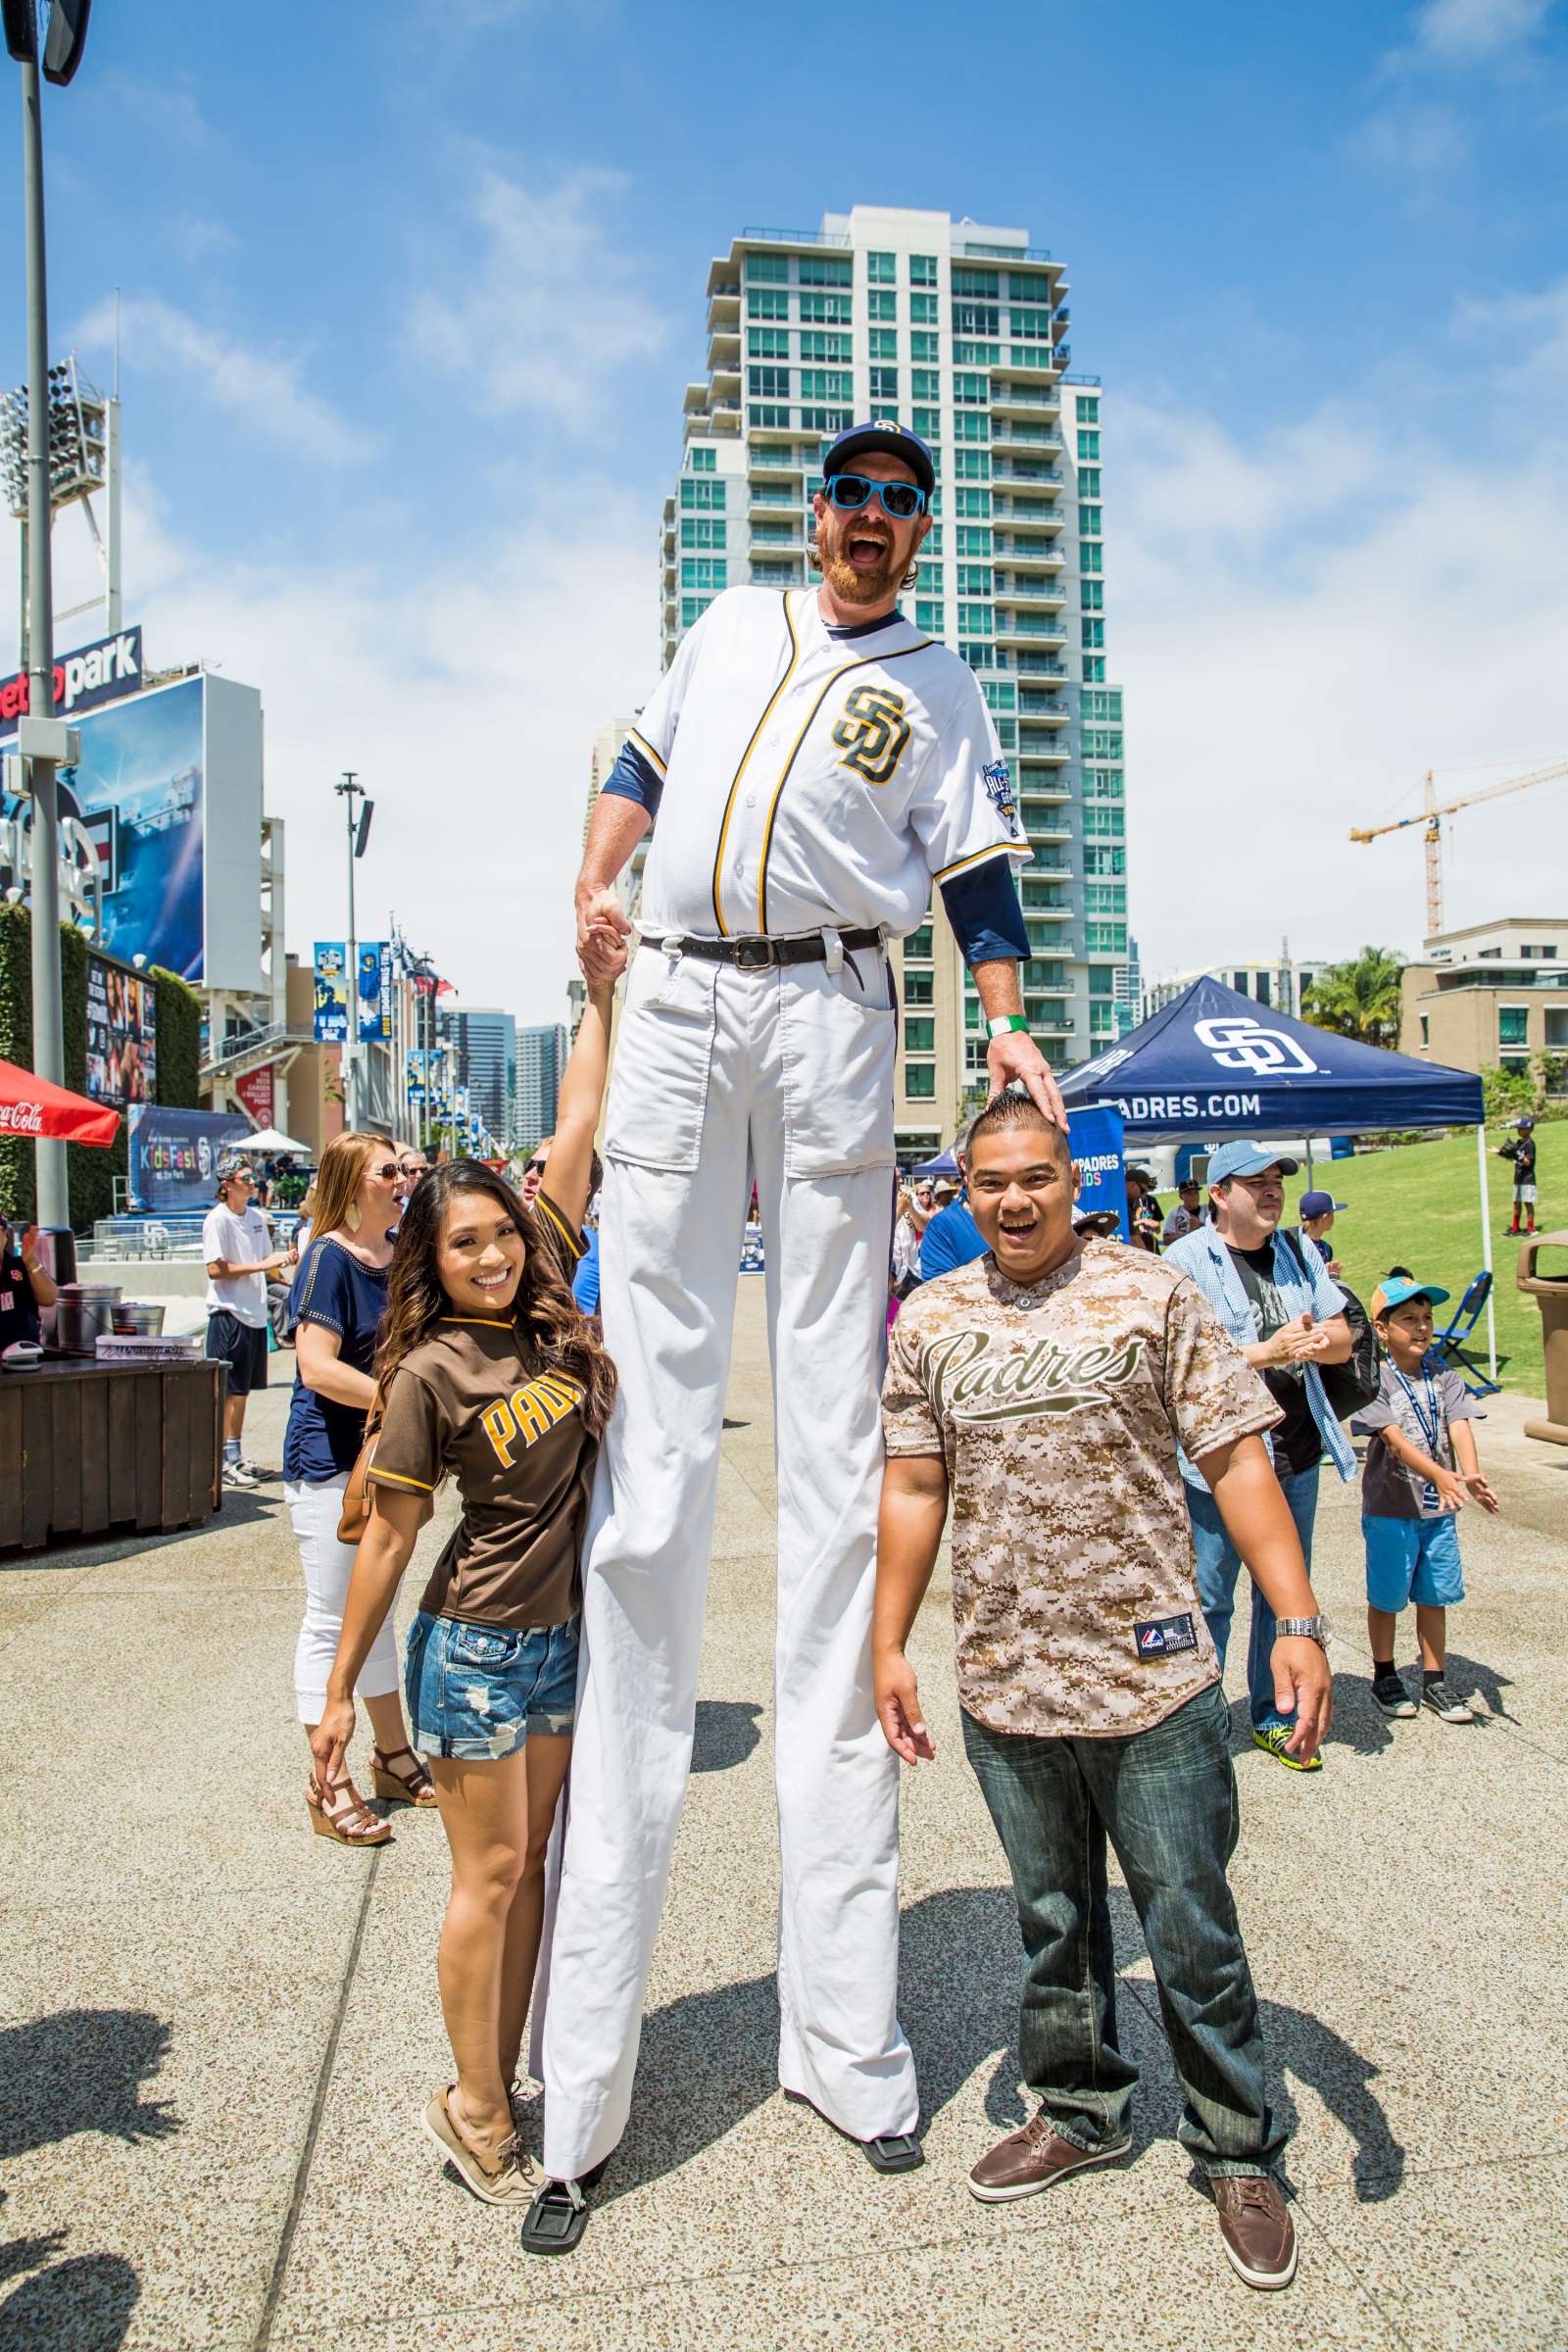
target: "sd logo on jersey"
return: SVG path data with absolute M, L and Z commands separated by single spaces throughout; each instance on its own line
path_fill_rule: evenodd
M 909 740 L 912 728 L 904 716 L 904 698 L 883 687 L 863 683 L 850 692 L 842 716 L 832 725 L 831 738 L 845 753 L 840 763 L 858 772 L 875 787 L 888 784 Z

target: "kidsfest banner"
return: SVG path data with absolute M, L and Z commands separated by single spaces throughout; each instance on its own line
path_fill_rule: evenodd
M 145 1211 L 208 1208 L 213 1202 L 219 1161 L 224 1152 L 243 1145 L 251 1130 L 243 1115 L 199 1112 L 133 1103 L 127 1111 L 128 1190 L 132 1206 Z
M 1124 1121 L 1115 1108 L 1106 1106 L 1069 1111 L 1068 1132 L 1072 1154 L 1081 1174 L 1075 1213 L 1080 1216 L 1096 1213 L 1113 1213 L 1118 1217 L 1121 1239 L 1130 1242 L 1124 1172 Z

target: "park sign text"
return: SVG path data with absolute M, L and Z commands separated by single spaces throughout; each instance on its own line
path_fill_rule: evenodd
M 54 715 L 70 715 L 139 691 L 143 683 L 141 628 L 139 624 L 61 657 L 54 664 Z M 29 712 L 29 680 L 26 672 L 16 672 L 0 682 L 0 739 L 15 734 L 20 717 Z

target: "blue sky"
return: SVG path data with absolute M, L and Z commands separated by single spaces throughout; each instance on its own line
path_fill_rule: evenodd
M 1220 954 L 1341 954 L 1367 938 L 1418 945 L 1420 855 L 1413 840 L 1350 850 L 1346 828 L 1407 806 L 1429 763 L 1459 791 L 1567 753 L 1568 333 L 1568 11 L 1561 0 L 1462 0 L 1293 11 L 906 7 L 882 23 L 810 6 L 783 18 L 505 0 L 406 0 L 309 12 L 99 0 L 82 75 L 47 102 L 53 340 L 105 375 L 115 287 L 123 294 L 128 617 L 144 618 L 153 661 L 203 658 L 265 691 L 270 805 L 289 819 L 290 945 L 341 930 L 336 771 L 358 767 L 380 801 L 361 906 L 392 906 L 471 1000 L 554 1018 L 567 968 L 569 898 L 592 732 L 644 697 L 656 673 L 654 527 L 678 456 L 681 386 L 702 368 L 705 266 L 743 222 L 802 225 L 855 202 L 930 205 L 1027 227 L 1069 266 L 1075 366 L 1104 376 L 1109 671 L 1126 686 L 1133 921 L 1154 971 Z M 1568 905 L 1568 784 L 1459 821 L 1449 854 L 1449 920 Z M 23 373 L 20 205 L 0 269 L 10 377 Z M 61 605 L 92 585 L 75 517 L 57 533 Z M 1283 826 L 1293 854 L 1260 891 L 1256 832 Z

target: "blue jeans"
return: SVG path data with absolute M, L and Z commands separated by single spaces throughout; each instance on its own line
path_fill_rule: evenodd
M 1121 1864 L 1153 1967 L 1167 2037 L 1187 2096 L 1179 2140 L 1208 2176 L 1268 2171 L 1285 2142 L 1267 2103 L 1257 2005 L 1226 1874 L 1240 1820 L 1223 1692 L 1216 1683 L 1148 1731 L 1125 1737 L 1045 1739 L 994 1732 L 964 1713 L 964 1744 L 1009 1863 L 1026 1961 L 1019 2036 L 1022 2076 L 1063 2137 L 1091 2152 L 1124 2136 L 1137 2069 L 1118 2047 L 1114 1953 L 1106 1888 L 1106 1838 Z
M 1244 1565 L 1226 1531 L 1216 1504 L 1208 1489 L 1184 1481 L 1197 1563 L 1197 1579 L 1201 1606 L 1223 1671 L 1234 1610 L 1237 1582 Z M 1258 1588 L 1252 1587 L 1248 1671 L 1251 1718 L 1254 1730 L 1264 1731 L 1282 1722 L 1294 1723 L 1294 1712 L 1283 1717 L 1275 1704 L 1271 1658 L 1277 1621 Z M 1318 1494 L 1319 1466 L 1315 1464 L 1306 1471 L 1279 1476 L 1279 1483 L 1293 1517 L 1308 1572 L 1311 1566 L 1313 1530 Z

